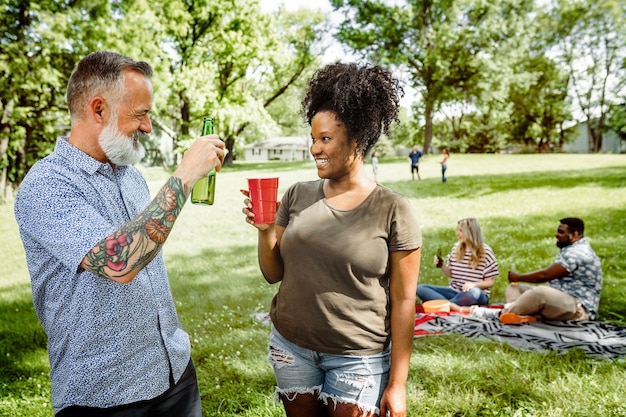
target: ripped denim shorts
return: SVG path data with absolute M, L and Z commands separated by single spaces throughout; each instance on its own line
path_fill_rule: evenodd
M 269 360 L 273 368 L 277 382 L 276 397 L 277 402 L 282 394 L 285 400 L 293 400 L 297 394 L 307 393 L 316 395 L 326 405 L 330 399 L 337 403 L 356 404 L 360 409 L 378 414 L 381 396 L 388 383 L 390 364 L 390 346 L 381 353 L 366 356 L 338 355 L 322 353 L 297 346 L 284 338 L 272 325 L 269 346 Z

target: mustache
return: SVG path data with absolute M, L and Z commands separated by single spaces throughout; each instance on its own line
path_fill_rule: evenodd
M 138 140 L 147 136 L 149 135 L 147 133 L 140 130 L 135 130 L 137 131 L 133 132 L 130 138 L 133 140 Z

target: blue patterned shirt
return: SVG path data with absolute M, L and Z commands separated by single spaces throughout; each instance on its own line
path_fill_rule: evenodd
M 550 280 L 547 284 L 548 286 L 566 293 L 578 299 L 588 312 L 591 320 L 595 319 L 598 311 L 603 278 L 600 260 L 585 238 L 582 238 L 561 250 L 557 257 L 555 262 L 561 265 L 569 272 L 569 276 L 559 279 Z
M 170 387 L 170 373 L 177 382 L 190 361 L 190 337 L 180 328 L 161 252 L 127 285 L 94 275 L 79 266 L 83 258 L 97 243 L 136 216 L 151 202 L 147 183 L 136 168 L 119 166 L 115 169 L 92 158 L 67 142 L 68 137 L 60 137 L 52 154 L 36 163 L 30 170 L 21 185 L 15 201 L 15 213 L 24 246 L 31 279 L 34 306 L 48 338 L 53 405 L 56 412 L 67 406 L 111 407 L 154 398 Z

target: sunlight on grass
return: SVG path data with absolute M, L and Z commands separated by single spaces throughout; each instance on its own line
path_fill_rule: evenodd
M 492 301 L 503 301 L 507 270 L 513 265 L 522 272 L 551 264 L 557 252 L 553 235 L 560 217 L 575 216 L 585 219 L 588 238 L 603 262 L 604 280 L 599 319 L 626 325 L 626 260 L 623 251 L 626 233 L 626 155 L 451 155 L 447 185 L 440 182 L 439 156 L 426 155 L 420 168 L 422 181 L 412 181 L 407 158 L 381 160 L 379 182 L 409 197 L 423 229 L 424 244 L 420 282 L 444 284 L 448 281 L 430 262 L 439 247 L 447 252 L 455 241 L 456 222 L 463 217 L 478 217 L 487 242 L 493 247 L 500 265 L 500 275 L 492 292 Z M 239 163 L 218 173 L 215 206 L 186 205 L 163 249 L 174 297 L 183 328 L 189 333 L 200 383 L 205 416 L 284 416 L 281 405 L 273 403 L 274 377 L 267 360 L 268 326 L 253 318 L 256 313 L 266 312 L 277 287 L 266 284 L 259 272 L 256 255 L 257 231 L 243 221 L 241 189 L 245 189 L 248 176 L 280 176 L 279 196 L 294 182 L 318 178 L 311 161 L 283 163 Z M 409 416 L 513 416 L 524 417 L 625 416 L 626 362 L 592 360 L 580 352 L 542 354 L 519 351 L 501 343 L 472 341 L 455 335 L 417 338 L 411 364 L 408 394 Z M 0 206 L 1 251 L 5 260 L 0 279 L 0 364 L 3 370 L 0 380 L 0 415 L 39 417 L 52 415 L 45 336 L 33 310 L 24 254 L 10 204 Z M 169 176 L 160 169 L 144 170 L 153 195 Z

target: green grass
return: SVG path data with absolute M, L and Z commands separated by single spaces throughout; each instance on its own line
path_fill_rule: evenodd
M 500 276 L 492 293 L 492 302 L 503 301 L 507 270 L 513 265 L 522 272 L 551 264 L 557 252 L 553 236 L 559 219 L 570 215 L 585 219 L 587 237 L 603 261 L 604 283 L 599 315 L 600 320 L 626 325 L 626 256 L 626 156 L 620 155 L 451 155 L 447 184 L 440 183 L 438 156 L 425 156 L 420 169 L 422 181 L 411 181 L 409 163 L 403 158 L 381 160 L 379 181 L 410 198 L 423 229 L 424 244 L 420 282 L 444 284 L 448 281 L 430 262 L 439 247 L 446 251 L 455 241 L 456 220 L 469 216 L 479 218 L 487 242 L 493 247 L 500 265 Z M 317 178 L 312 162 L 275 163 L 238 164 L 218 174 L 216 204 L 211 207 L 187 205 L 164 248 L 172 289 L 183 327 L 191 336 L 194 360 L 197 366 L 205 416 L 283 416 L 282 406 L 273 402 L 274 377 L 266 358 L 268 326 L 255 320 L 251 315 L 266 311 L 277 287 L 266 284 L 259 272 L 256 257 L 256 231 L 243 221 L 241 188 L 246 188 L 246 177 L 278 174 L 281 179 L 279 194 L 296 181 Z M 500 343 L 472 341 L 459 336 L 438 336 L 415 339 L 407 396 L 410 416 L 550 416 L 626 416 L 626 362 L 590 359 L 577 349 L 566 354 L 522 352 Z M 52 416 L 45 337 L 32 307 L 28 274 L 11 204 L 0 205 L 0 251 L 4 258 L 0 282 L 0 416 Z M 149 169 L 144 171 L 153 192 L 158 189 L 167 176 L 161 170 Z

